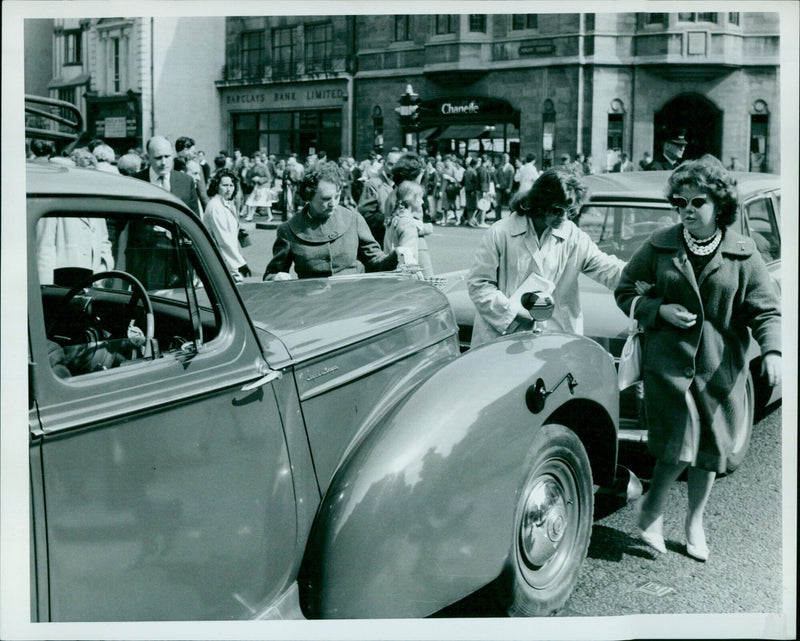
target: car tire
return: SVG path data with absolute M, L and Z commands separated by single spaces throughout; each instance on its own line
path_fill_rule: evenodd
M 496 584 L 502 605 L 510 616 L 545 616 L 553 614 L 566 603 L 574 587 L 590 541 L 593 518 L 593 483 L 590 463 L 583 444 L 573 431 L 559 424 L 549 424 L 542 427 L 534 442 L 529 470 L 518 496 L 514 525 L 514 539 L 506 568 Z
M 737 469 L 743 461 L 749 449 L 751 440 L 754 421 L 756 400 L 755 387 L 752 372 L 748 372 L 744 400 L 745 404 L 744 419 L 736 427 L 732 435 L 733 444 L 733 448 L 727 460 L 726 467 L 726 473 L 731 473 Z

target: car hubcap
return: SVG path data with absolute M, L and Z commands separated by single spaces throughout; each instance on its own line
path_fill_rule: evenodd
M 546 476 L 538 479 L 532 487 L 525 503 L 521 524 L 520 539 L 522 557 L 526 564 L 533 569 L 540 568 L 555 556 L 568 528 L 569 522 L 566 498 L 562 486 L 552 477 Z

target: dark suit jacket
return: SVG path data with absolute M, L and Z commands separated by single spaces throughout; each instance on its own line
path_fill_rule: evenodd
M 678 164 L 671 162 L 663 153 L 655 158 L 653 160 L 650 164 L 645 167 L 645 170 L 649 171 L 666 170 L 671 170 L 675 168 Z
M 191 177 L 183 173 L 172 170 L 170 173 L 170 192 L 182 200 L 194 212 L 199 212 L 197 190 Z M 138 179 L 150 182 L 149 168 L 134 175 Z

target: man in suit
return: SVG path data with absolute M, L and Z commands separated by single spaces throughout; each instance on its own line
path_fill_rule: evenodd
M 183 282 L 174 237 L 170 231 L 163 227 L 140 221 L 133 221 L 128 224 L 125 254 L 126 271 L 137 277 L 148 290 L 179 287 Z M 199 212 L 197 192 L 194 180 L 186 174 L 173 170 L 173 148 L 169 140 L 162 136 L 155 136 L 147 141 L 146 150 L 150 167 L 134 175 L 138 179 L 157 185 L 181 199 L 192 211 Z
M 662 146 L 662 151 L 660 155 L 653 159 L 651 163 L 644 168 L 647 170 L 671 170 L 681 163 L 685 149 L 688 143 L 685 136 L 686 131 L 681 129 L 668 133 Z
M 173 148 L 169 140 L 162 136 L 155 136 L 147 141 L 146 150 L 149 162 L 149 168 L 137 173 L 135 177 L 159 186 L 177 196 L 193 211 L 198 212 L 197 191 L 193 180 L 185 174 L 173 170 Z

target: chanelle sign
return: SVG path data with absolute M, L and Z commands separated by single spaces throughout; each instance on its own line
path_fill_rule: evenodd
M 507 122 L 519 122 L 519 113 L 508 101 L 501 99 L 486 97 L 475 96 L 471 97 L 440 98 L 421 101 L 420 106 L 420 120 L 428 124 L 437 124 L 469 121 L 490 123 Z

